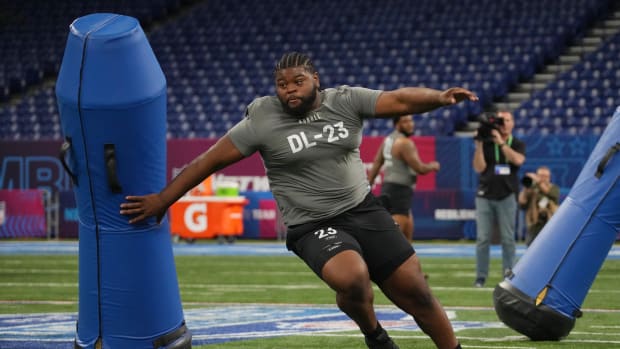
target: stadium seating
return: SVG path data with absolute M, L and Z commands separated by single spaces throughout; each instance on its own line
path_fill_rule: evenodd
M 342 3 L 325 0 L 298 3 L 288 6 L 279 1 L 223 0 L 198 1 L 167 0 L 42 2 L 34 0 L 10 1 L 0 0 L 0 24 L 5 28 L 0 33 L 0 139 L 61 139 L 53 82 L 58 71 L 70 21 L 82 15 L 94 12 L 115 12 L 138 17 L 145 28 L 168 81 L 168 138 L 218 137 L 242 118 L 246 106 L 254 97 L 273 93 L 272 67 L 284 51 L 296 50 L 310 53 L 319 69 L 322 87 L 345 84 L 387 89 L 416 85 L 442 89 L 457 85 L 471 89 L 479 95 L 481 103 L 467 103 L 415 116 L 417 135 L 452 135 L 456 128 L 508 93 L 518 82 L 527 81 L 547 64 L 555 60 L 570 43 L 581 37 L 592 23 L 605 15 L 614 1 L 608 0 L 560 0 L 549 2 L 534 0 L 467 0 L 456 2 L 447 0 L 395 1 L 385 3 L 368 0 Z M 617 82 L 620 77 L 620 65 L 617 59 L 620 39 L 615 37 L 514 111 L 519 134 L 561 133 L 579 134 L 600 132 L 620 99 Z M 368 120 L 364 131 L 369 135 L 383 135 L 391 129 L 390 120 Z
M 620 84 L 618 80 L 620 76 L 620 34 L 616 34 L 606 40 L 600 49 L 587 55 L 571 69 L 563 73 L 543 90 L 537 92 L 530 100 L 519 107 L 514 113 L 524 120 L 528 119 L 533 120 L 538 119 L 545 120 L 550 117 L 553 121 L 551 126 L 557 134 L 591 134 L 600 135 L 605 128 L 614 112 L 620 103 Z

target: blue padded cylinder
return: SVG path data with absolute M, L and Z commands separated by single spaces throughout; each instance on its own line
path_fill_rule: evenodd
M 128 218 L 119 214 L 119 207 L 126 195 L 137 195 L 160 191 L 165 186 L 166 146 L 166 80 L 144 32 L 135 18 L 116 14 L 98 13 L 78 18 L 71 25 L 56 88 L 56 93 L 63 133 L 65 137 L 61 155 L 65 169 L 72 175 L 79 217 L 79 302 L 76 347 L 85 348 L 169 348 L 168 343 L 174 342 L 174 348 L 191 348 L 191 335 L 185 326 L 167 219 L 158 224 L 152 219 L 141 224 L 129 225 Z
M 619 107 L 593 150 L 567 197 L 536 239 L 513 269 L 513 274 L 505 278 L 494 290 L 494 305 L 499 318 L 508 326 L 534 340 L 559 340 L 568 335 L 574 326 L 576 319 L 581 316 L 580 308 L 620 229 L 620 185 L 618 181 L 620 174 L 620 109 Z

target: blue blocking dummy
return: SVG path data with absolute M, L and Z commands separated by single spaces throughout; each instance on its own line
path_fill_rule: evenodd
M 166 158 L 166 80 L 142 29 L 135 18 L 120 15 L 100 13 L 77 18 L 71 25 L 56 88 L 62 128 L 65 138 L 60 157 L 73 181 L 79 216 L 79 308 L 75 348 L 150 349 L 191 348 L 191 335 L 185 325 L 172 250 L 168 221 L 157 224 L 155 220 L 130 226 L 126 217 L 119 214 L 120 205 L 126 195 L 137 195 L 160 191 L 165 186 Z
M 567 336 L 574 326 L 576 319 L 581 316 L 580 308 L 620 229 L 620 185 L 618 181 L 620 173 L 620 108 L 618 108 L 606 130 L 602 135 L 568 195 L 554 215 L 515 266 L 513 274 L 506 277 L 494 290 L 494 305 L 498 317 L 508 326 L 533 340 L 559 340 Z

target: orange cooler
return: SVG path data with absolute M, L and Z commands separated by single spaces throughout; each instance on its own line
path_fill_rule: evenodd
M 170 211 L 171 233 L 185 239 L 210 238 L 221 236 L 241 236 L 243 233 L 243 208 L 249 202 L 244 196 L 230 196 L 226 197 L 212 196 L 185 196 L 180 199 L 171 206 Z

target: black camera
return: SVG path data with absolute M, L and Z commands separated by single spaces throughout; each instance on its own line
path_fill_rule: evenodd
M 533 184 L 533 179 L 529 176 L 525 175 L 527 176 L 523 176 L 521 180 L 521 184 L 526 188 L 531 188 Z
M 539 220 L 544 221 L 548 220 L 548 212 L 544 211 L 540 211 L 539 214 Z
M 541 223 L 546 223 L 548 221 L 549 217 L 548 212 L 546 211 L 540 211 L 538 215 L 538 222 Z
M 492 130 L 495 129 L 499 131 L 500 127 L 504 125 L 504 119 L 500 117 L 494 112 L 486 112 L 477 117 L 480 125 L 477 131 L 477 135 L 473 138 L 485 142 L 493 142 Z

